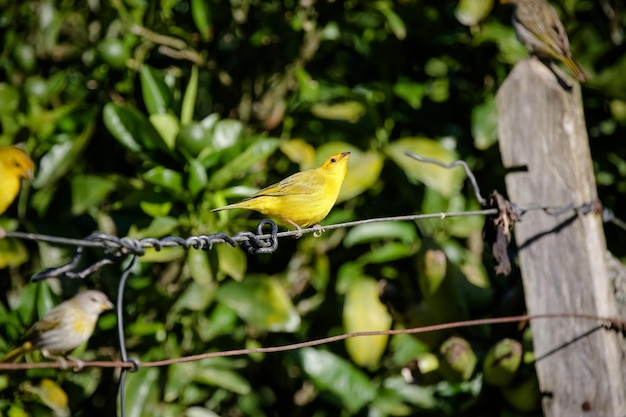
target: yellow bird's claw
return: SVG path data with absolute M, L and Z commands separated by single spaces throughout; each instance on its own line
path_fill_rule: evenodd
M 315 230 L 315 231 L 313 234 L 313 236 L 317 238 L 321 237 L 325 230 L 320 224 L 316 224 L 312 226 Z
M 299 239 L 303 234 L 302 230 L 300 226 L 294 222 L 290 220 L 287 221 L 296 228 L 297 232 L 294 236 L 295 239 Z

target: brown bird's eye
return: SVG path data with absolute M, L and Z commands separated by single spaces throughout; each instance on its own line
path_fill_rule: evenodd
M 335 163 L 337 161 L 336 158 L 332 158 L 330 161 L 332 162 L 330 163 Z

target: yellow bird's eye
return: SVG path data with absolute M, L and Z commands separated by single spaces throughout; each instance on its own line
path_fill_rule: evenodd
M 335 158 L 331 158 L 330 162 L 333 163 L 337 162 L 337 159 Z

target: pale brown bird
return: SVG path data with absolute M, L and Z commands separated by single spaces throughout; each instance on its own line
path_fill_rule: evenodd
M 499 0 L 503 3 L 510 3 L 514 5 L 513 24 L 516 34 L 521 43 L 533 54 L 542 59 L 558 60 L 564 63 L 578 81 L 583 82 L 589 78 L 580 65 L 572 58 L 568 36 L 554 8 L 545 0 Z
M 92 290 L 88 290 L 79 293 L 72 298 L 58 305 L 48 312 L 27 331 L 21 339 L 21 345 L 4 356 L 0 362 L 10 362 L 29 351 L 40 350 L 44 357 L 57 360 L 63 363 L 65 355 L 89 339 L 93 333 L 99 316 L 102 312 L 112 309 L 113 305 L 103 292 Z

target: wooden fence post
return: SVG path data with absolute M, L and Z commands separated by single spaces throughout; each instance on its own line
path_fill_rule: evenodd
M 554 74 L 534 57 L 518 62 L 497 93 L 500 147 L 504 166 L 511 169 L 505 180 L 509 199 L 520 207 L 581 205 L 597 199 L 595 180 L 582 107 L 580 88 L 576 83 L 570 92 L 560 86 Z M 571 209 L 555 215 L 540 211 L 528 211 L 516 226 L 514 232 L 518 248 L 528 314 L 555 313 L 585 313 L 616 318 L 617 311 L 612 287 L 607 274 L 606 245 L 600 214 L 577 214 Z M 622 354 L 623 337 L 616 332 L 599 328 L 597 323 L 569 319 L 535 320 L 531 323 L 540 389 L 545 394 L 542 401 L 544 413 L 547 417 L 626 417 L 626 361 Z

